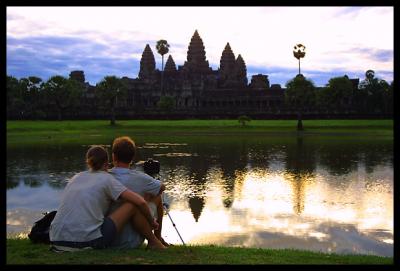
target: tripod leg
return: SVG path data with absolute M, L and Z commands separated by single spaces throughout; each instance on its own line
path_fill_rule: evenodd
M 172 219 L 172 218 L 169 213 L 169 211 L 165 208 L 167 214 L 171 221 L 171 222 L 175 229 L 182 242 L 185 247 L 186 245 L 181 236 L 175 224 Z

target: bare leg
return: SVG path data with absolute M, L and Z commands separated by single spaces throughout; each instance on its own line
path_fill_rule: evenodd
M 159 225 L 158 229 L 156 230 L 154 230 L 154 234 L 161 242 L 164 246 L 168 246 L 171 244 L 169 244 L 163 239 L 161 235 L 162 229 L 162 224 L 163 220 L 164 212 L 163 206 L 162 199 L 161 195 L 158 195 L 151 200 L 157 207 L 157 221 Z
M 136 206 L 130 203 L 125 202 L 117 209 L 111 214 L 108 216 L 112 219 L 116 226 L 118 234 L 122 230 L 125 224 L 130 221 L 135 230 L 136 230 L 148 240 L 148 244 L 149 248 L 154 248 L 161 249 L 165 247 L 158 239 L 153 233 L 150 225 L 142 213 L 138 210 Z

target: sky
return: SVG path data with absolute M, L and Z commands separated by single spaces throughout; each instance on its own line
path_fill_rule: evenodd
M 122 77 L 137 78 L 139 71 L 141 55 L 147 43 L 154 53 L 157 68 L 161 70 L 161 57 L 155 49 L 156 40 L 165 39 L 170 45 L 170 49 L 164 60 L 171 54 L 177 66 L 183 65 L 186 60 L 189 41 L 197 29 L 204 43 L 207 59 L 214 70 L 219 69 L 221 54 L 228 41 L 236 58 L 240 53 L 246 63 L 249 82 L 253 74 L 266 74 L 271 84 L 279 84 L 283 86 L 298 73 L 298 61 L 293 55 L 294 44 L 303 43 L 306 47 L 306 55 L 301 60 L 301 72 L 318 86 L 325 86 L 332 77 L 347 75 L 351 78 L 365 79 L 365 71 L 371 69 L 375 71 L 375 76 L 390 82 L 393 80 L 393 60 L 394 34 L 393 7 L 195 7 L 8 7 L 7 8 L 7 74 L 18 78 L 32 76 L 40 76 L 44 81 L 55 75 L 69 76 L 70 71 L 83 69 L 87 82 L 94 85 L 110 74 Z

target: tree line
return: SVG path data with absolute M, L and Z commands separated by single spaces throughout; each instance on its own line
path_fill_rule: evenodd
M 390 84 L 384 80 L 376 77 L 374 70 L 368 70 L 365 74 L 365 79 L 361 81 L 356 89 L 347 75 L 340 77 L 335 77 L 330 79 L 325 87 L 318 89 L 315 87 L 312 81 L 299 74 L 294 78 L 286 83 L 285 102 L 290 108 L 295 108 L 298 116 L 298 129 L 302 131 L 302 115 L 306 112 L 315 111 L 324 114 L 377 114 L 388 115 L 393 114 L 393 80 Z
M 303 115 L 313 111 L 323 114 L 366 114 L 387 115 L 393 113 L 393 82 L 389 83 L 375 76 L 374 71 L 368 69 L 364 80 L 355 88 L 348 76 L 335 77 L 330 79 L 327 85 L 318 89 L 311 80 L 299 74 L 286 83 L 285 98 L 285 108 L 296 112 L 300 121 Z M 71 76 L 68 78 L 58 75 L 50 77 L 46 82 L 35 76 L 19 79 L 7 74 L 7 119 L 54 119 L 63 120 L 65 115 L 71 118 L 79 118 L 81 109 L 86 106 L 88 102 L 85 95 L 89 85 Z M 115 76 L 106 76 L 96 84 L 93 91 L 96 103 L 95 108 L 106 111 L 111 124 L 115 124 L 115 109 L 118 98 L 122 100 L 127 98 L 127 88 L 122 79 Z M 158 105 L 161 110 L 173 110 L 174 104 L 167 100 L 167 96 L 162 96 Z

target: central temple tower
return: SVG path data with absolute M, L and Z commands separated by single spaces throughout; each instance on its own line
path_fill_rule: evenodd
M 187 53 L 187 61 L 185 61 L 184 65 L 183 70 L 190 73 L 199 73 L 204 74 L 211 73 L 212 69 L 209 67 L 209 63 L 206 59 L 205 50 L 202 39 L 199 35 L 197 30 L 196 30 L 193 35 L 190 42 Z

